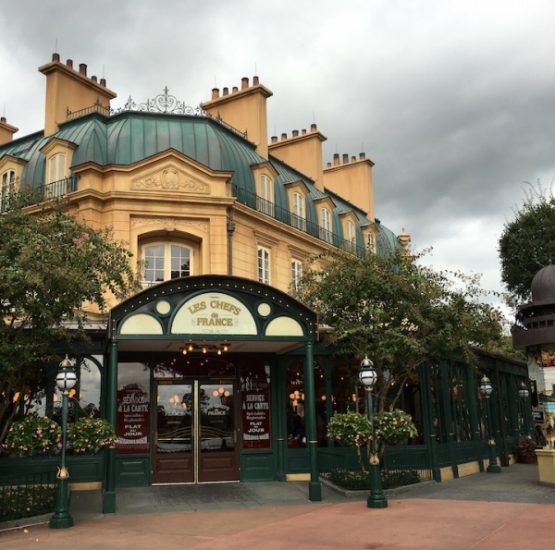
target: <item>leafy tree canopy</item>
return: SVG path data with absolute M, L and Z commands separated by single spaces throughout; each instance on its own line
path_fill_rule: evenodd
M 526 197 L 521 207 L 516 213 L 514 220 L 505 224 L 499 243 L 499 253 L 501 261 L 502 280 L 517 302 L 529 301 L 531 297 L 530 288 L 533 277 L 541 268 L 555 261 L 555 198 L 551 193 L 547 194 L 541 188 L 537 189 L 532 188 Z
M 299 298 L 318 312 L 320 323 L 330 326 L 333 341 L 340 351 L 359 360 L 366 354 L 372 359 L 378 373 L 376 389 L 379 410 L 395 406 L 405 383 L 421 364 L 437 364 L 457 356 L 471 365 L 476 361 L 473 346 L 486 347 L 493 342 L 499 342 L 502 336 L 502 314 L 489 304 L 479 302 L 484 293 L 479 288 L 477 279 L 457 273 L 449 275 L 420 265 L 417 258 L 408 258 L 400 251 L 390 257 L 372 255 L 357 257 L 335 252 L 319 257 L 301 280 Z
M 36 214 L 28 214 L 12 199 L 12 209 L 0 215 L 0 314 L 3 320 L 0 324 L 0 442 L 19 403 L 32 387 L 41 385 L 45 363 L 55 357 L 54 343 L 60 344 L 85 335 L 82 327 L 85 315 L 81 306 L 85 302 L 95 304 L 102 310 L 106 308 L 106 291 L 120 297 L 135 286 L 135 278 L 128 261 L 131 253 L 112 240 L 108 231 L 96 230 L 74 219 L 58 204 Z

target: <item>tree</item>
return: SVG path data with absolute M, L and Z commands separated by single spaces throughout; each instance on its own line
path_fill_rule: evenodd
M 551 193 L 547 195 L 541 188 L 537 189 L 532 188 L 526 196 L 522 206 L 516 213 L 514 220 L 505 224 L 499 243 L 499 253 L 501 261 L 501 268 L 502 280 L 517 302 L 530 301 L 530 288 L 533 277 L 541 268 L 555 261 L 555 198 Z
M 477 360 L 471 348 L 500 340 L 502 333 L 500 312 L 493 307 L 478 300 L 483 296 L 476 279 L 456 273 L 449 276 L 418 264 L 418 258 L 408 258 L 400 251 L 390 257 L 372 255 L 357 257 L 337 252 L 331 252 L 318 258 L 314 265 L 318 266 L 307 271 L 300 284 L 300 298 L 319 313 L 319 322 L 331 327 L 332 340 L 340 353 L 353 357 L 359 361 L 366 353 L 372 359 L 378 374 L 375 393 L 379 410 L 394 409 L 408 378 L 414 376 L 419 366 L 425 364 L 437 364 L 458 357 L 473 365 Z
M 135 276 L 129 264 L 130 253 L 122 246 L 111 239 L 109 231 L 96 230 L 76 220 L 65 211 L 61 203 L 48 205 L 48 209 L 29 215 L 15 199 L 9 203 L 14 207 L 0 216 L 0 315 L 4 322 L 0 322 L 0 442 L 2 441 L 16 412 L 33 391 L 44 387 L 45 367 L 48 362 L 57 359 L 56 350 L 76 340 L 85 338 L 83 327 L 85 315 L 81 305 L 85 302 L 97 305 L 101 311 L 105 310 L 107 291 L 120 298 L 135 287 Z

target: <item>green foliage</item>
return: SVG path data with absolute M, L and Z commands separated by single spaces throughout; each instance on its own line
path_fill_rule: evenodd
M 336 485 L 346 490 L 370 490 L 370 485 L 368 472 L 337 469 L 322 475 Z M 391 471 L 383 470 L 381 473 L 382 489 L 390 489 L 411 484 L 418 483 L 420 479 L 418 472 L 414 470 L 397 470 Z
M 391 411 L 384 411 L 377 413 L 374 419 L 377 439 L 382 445 L 394 445 L 400 443 L 409 438 L 416 437 L 418 433 L 412 419 L 411 415 L 399 409 Z
M 95 454 L 104 448 L 114 447 L 116 442 L 116 435 L 112 426 L 105 419 L 94 419 L 85 417 L 72 424 L 68 425 L 68 448 L 77 454 Z
M 371 438 L 372 430 L 369 420 L 366 416 L 355 412 L 339 413 L 334 415 L 330 420 L 328 424 L 328 436 L 333 439 L 346 445 L 352 447 L 361 447 L 366 445 Z
M 18 456 L 28 456 L 49 454 L 53 454 L 61 448 L 62 435 L 60 426 L 53 420 L 45 417 L 31 416 L 27 416 L 24 420 L 15 422 L 10 426 L 4 445 L 5 449 L 11 454 Z
M 484 292 L 478 287 L 478 279 L 458 273 L 437 272 L 421 264 L 421 258 L 408 258 L 400 251 L 389 257 L 372 255 L 357 257 L 334 251 L 315 259 L 314 267 L 306 272 L 300 284 L 300 298 L 318 313 L 320 322 L 331 327 L 333 343 L 346 355 L 355 356 L 359 361 L 366 353 L 374 362 L 378 375 L 375 393 L 378 401 L 378 410 L 394 407 L 408 378 L 414 376 L 419 364 L 434 364 L 459 356 L 469 364 L 476 364 L 473 346 L 487 347 L 493 342 L 499 341 L 502 334 L 501 313 L 490 305 L 481 302 Z
M 94 229 L 75 219 L 63 210 L 63 204 L 48 203 L 48 209 L 31 213 L 23 210 L 14 197 L 10 202 L 11 210 L 0 215 L 0 316 L 5 320 L 0 325 L 0 443 L 4 437 L 23 396 L 44 386 L 46 364 L 60 361 L 54 346 L 70 347 L 73 340 L 86 338 L 82 326 L 85 316 L 82 306 L 84 302 L 96 304 L 102 312 L 107 306 L 107 292 L 120 297 L 135 287 L 135 278 L 129 263 L 130 254 L 126 248 L 112 240 L 108 231 Z
M 54 503 L 55 485 L 22 485 L 6 486 L 0 485 L 0 502 L 3 504 L 0 507 L 0 522 L 13 520 L 52 512 L 54 508 Z
M 499 243 L 499 253 L 501 261 L 501 270 L 502 280 L 517 301 L 525 302 L 530 300 L 530 288 L 533 277 L 541 268 L 555 261 L 555 198 L 552 193 L 547 194 L 541 188 L 537 189 L 531 188 L 519 210 L 516 212 L 515 219 L 505 224 Z

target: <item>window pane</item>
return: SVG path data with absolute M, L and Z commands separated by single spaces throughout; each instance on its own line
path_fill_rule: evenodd
M 302 363 L 299 361 L 290 365 L 287 371 L 287 379 L 286 388 L 288 404 L 287 417 L 287 446 L 291 448 L 298 448 L 306 446 L 305 428 L 304 391 L 304 376 Z
M 80 365 L 80 375 L 78 393 L 75 397 L 77 403 L 78 413 L 78 417 L 85 416 L 95 418 L 100 418 L 101 374 L 97 363 L 86 357 Z M 102 364 L 102 356 L 94 357 Z
M 172 279 L 191 275 L 190 274 L 190 250 L 185 247 L 177 245 L 171 245 L 171 269 L 170 278 Z

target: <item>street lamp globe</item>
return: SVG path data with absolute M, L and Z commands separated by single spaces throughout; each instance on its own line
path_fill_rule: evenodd
M 520 398 L 525 399 L 529 397 L 529 391 L 525 382 L 521 381 L 519 385 L 518 394 Z
M 493 387 L 489 378 L 485 375 L 484 375 L 481 380 L 480 385 L 480 392 L 484 397 L 489 398 L 491 395 L 493 391 Z
M 67 354 L 66 357 L 61 362 L 55 379 L 58 389 L 64 393 L 68 392 L 76 385 L 77 381 L 77 374 L 75 370 L 75 361 L 71 359 L 70 360 Z
M 364 359 L 361 362 L 359 372 L 359 380 L 362 385 L 367 392 L 371 392 L 377 380 L 377 373 L 373 366 L 373 362 L 365 355 Z

